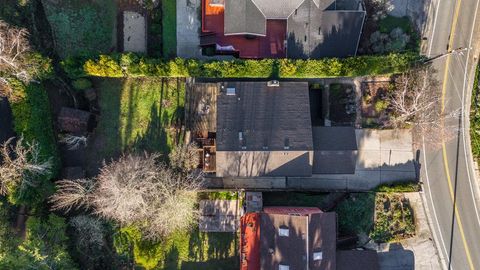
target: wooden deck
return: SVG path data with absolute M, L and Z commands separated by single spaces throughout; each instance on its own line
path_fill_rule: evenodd
M 191 132 L 194 139 L 199 137 L 204 138 L 208 137 L 208 132 L 216 132 L 216 103 L 220 85 L 217 83 L 187 83 L 186 102 L 186 119 L 187 127 Z

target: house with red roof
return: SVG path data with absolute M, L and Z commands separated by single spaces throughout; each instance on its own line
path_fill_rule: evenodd
M 245 214 L 241 219 L 240 226 L 241 231 L 240 248 L 240 270 L 247 270 L 305 270 L 343 270 L 364 269 L 379 270 L 378 260 L 376 251 L 362 250 L 352 250 L 342 251 L 336 249 L 337 229 L 336 212 L 323 212 L 315 207 L 266 207 L 260 212 L 253 212 Z

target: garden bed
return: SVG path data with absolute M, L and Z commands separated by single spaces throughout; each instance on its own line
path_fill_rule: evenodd
M 361 107 L 362 127 L 369 128 L 382 128 L 388 126 L 389 114 L 389 109 L 388 111 L 389 103 L 387 97 L 390 88 L 391 88 L 389 80 L 380 80 L 378 81 L 366 81 L 362 82 L 361 87 L 362 96 L 361 103 Z
M 377 193 L 375 200 L 375 219 L 374 228 L 370 235 L 373 240 L 379 243 L 396 241 L 415 236 L 415 223 L 413 210 L 408 199 L 403 194 L 385 193 Z

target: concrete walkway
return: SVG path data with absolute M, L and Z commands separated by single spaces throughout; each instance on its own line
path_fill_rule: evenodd
M 381 184 L 407 181 L 416 179 L 416 173 L 412 148 L 412 135 L 410 130 L 388 130 L 356 129 L 356 136 L 358 149 L 354 174 L 330 174 L 314 175 L 311 177 L 269 177 L 247 178 L 210 178 L 207 182 L 210 188 L 241 189 L 264 190 L 289 190 L 344 191 L 363 191 L 370 190 Z

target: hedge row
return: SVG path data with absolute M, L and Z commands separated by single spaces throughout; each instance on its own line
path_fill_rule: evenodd
M 16 99 L 11 101 L 12 112 L 15 134 L 22 135 L 27 142 L 35 141 L 39 144 L 41 159 L 44 160 L 52 159 L 53 164 L 52 173 L 41 177 L 39 186 L 28 188 L 26 192 L 20 194 L 17 188 L 9 197 L 9 201 L 14 204 L 25 204 L 32 206 L 45 200 L 53 191 L 53 184 L 50 180 L 57 176 L 60 166 L 60 159 L 57 148 L 52 124 L 53 122 L 47 93 L 41 84 L 30 84 L 27 86 L 18 81 L 15 85 L 15 91 L 23 95 L 17 95 Z
M 378 56 L 363 56 L 340 59 L 336 58 L 298 60 L 280 59 L 247 60 L 213 61 L 205 61 L 177 58 L 169 61 L 158 59 L 147 58 L 133 53 L 125 54 L 100 55 L 91 59 L 85 57 L 69 58 L 63 61 L 62 65 L 67 74 L 72 78 L 76 78 L 88 76 L 109 77 L 144 76 L 167 77 L 192 77 L 215 78 L 309 78 L 355 76 L 388 74 L 405 71 L 414 63 L 421 61 L 421 57 L 414 53 L 393 54 Z

